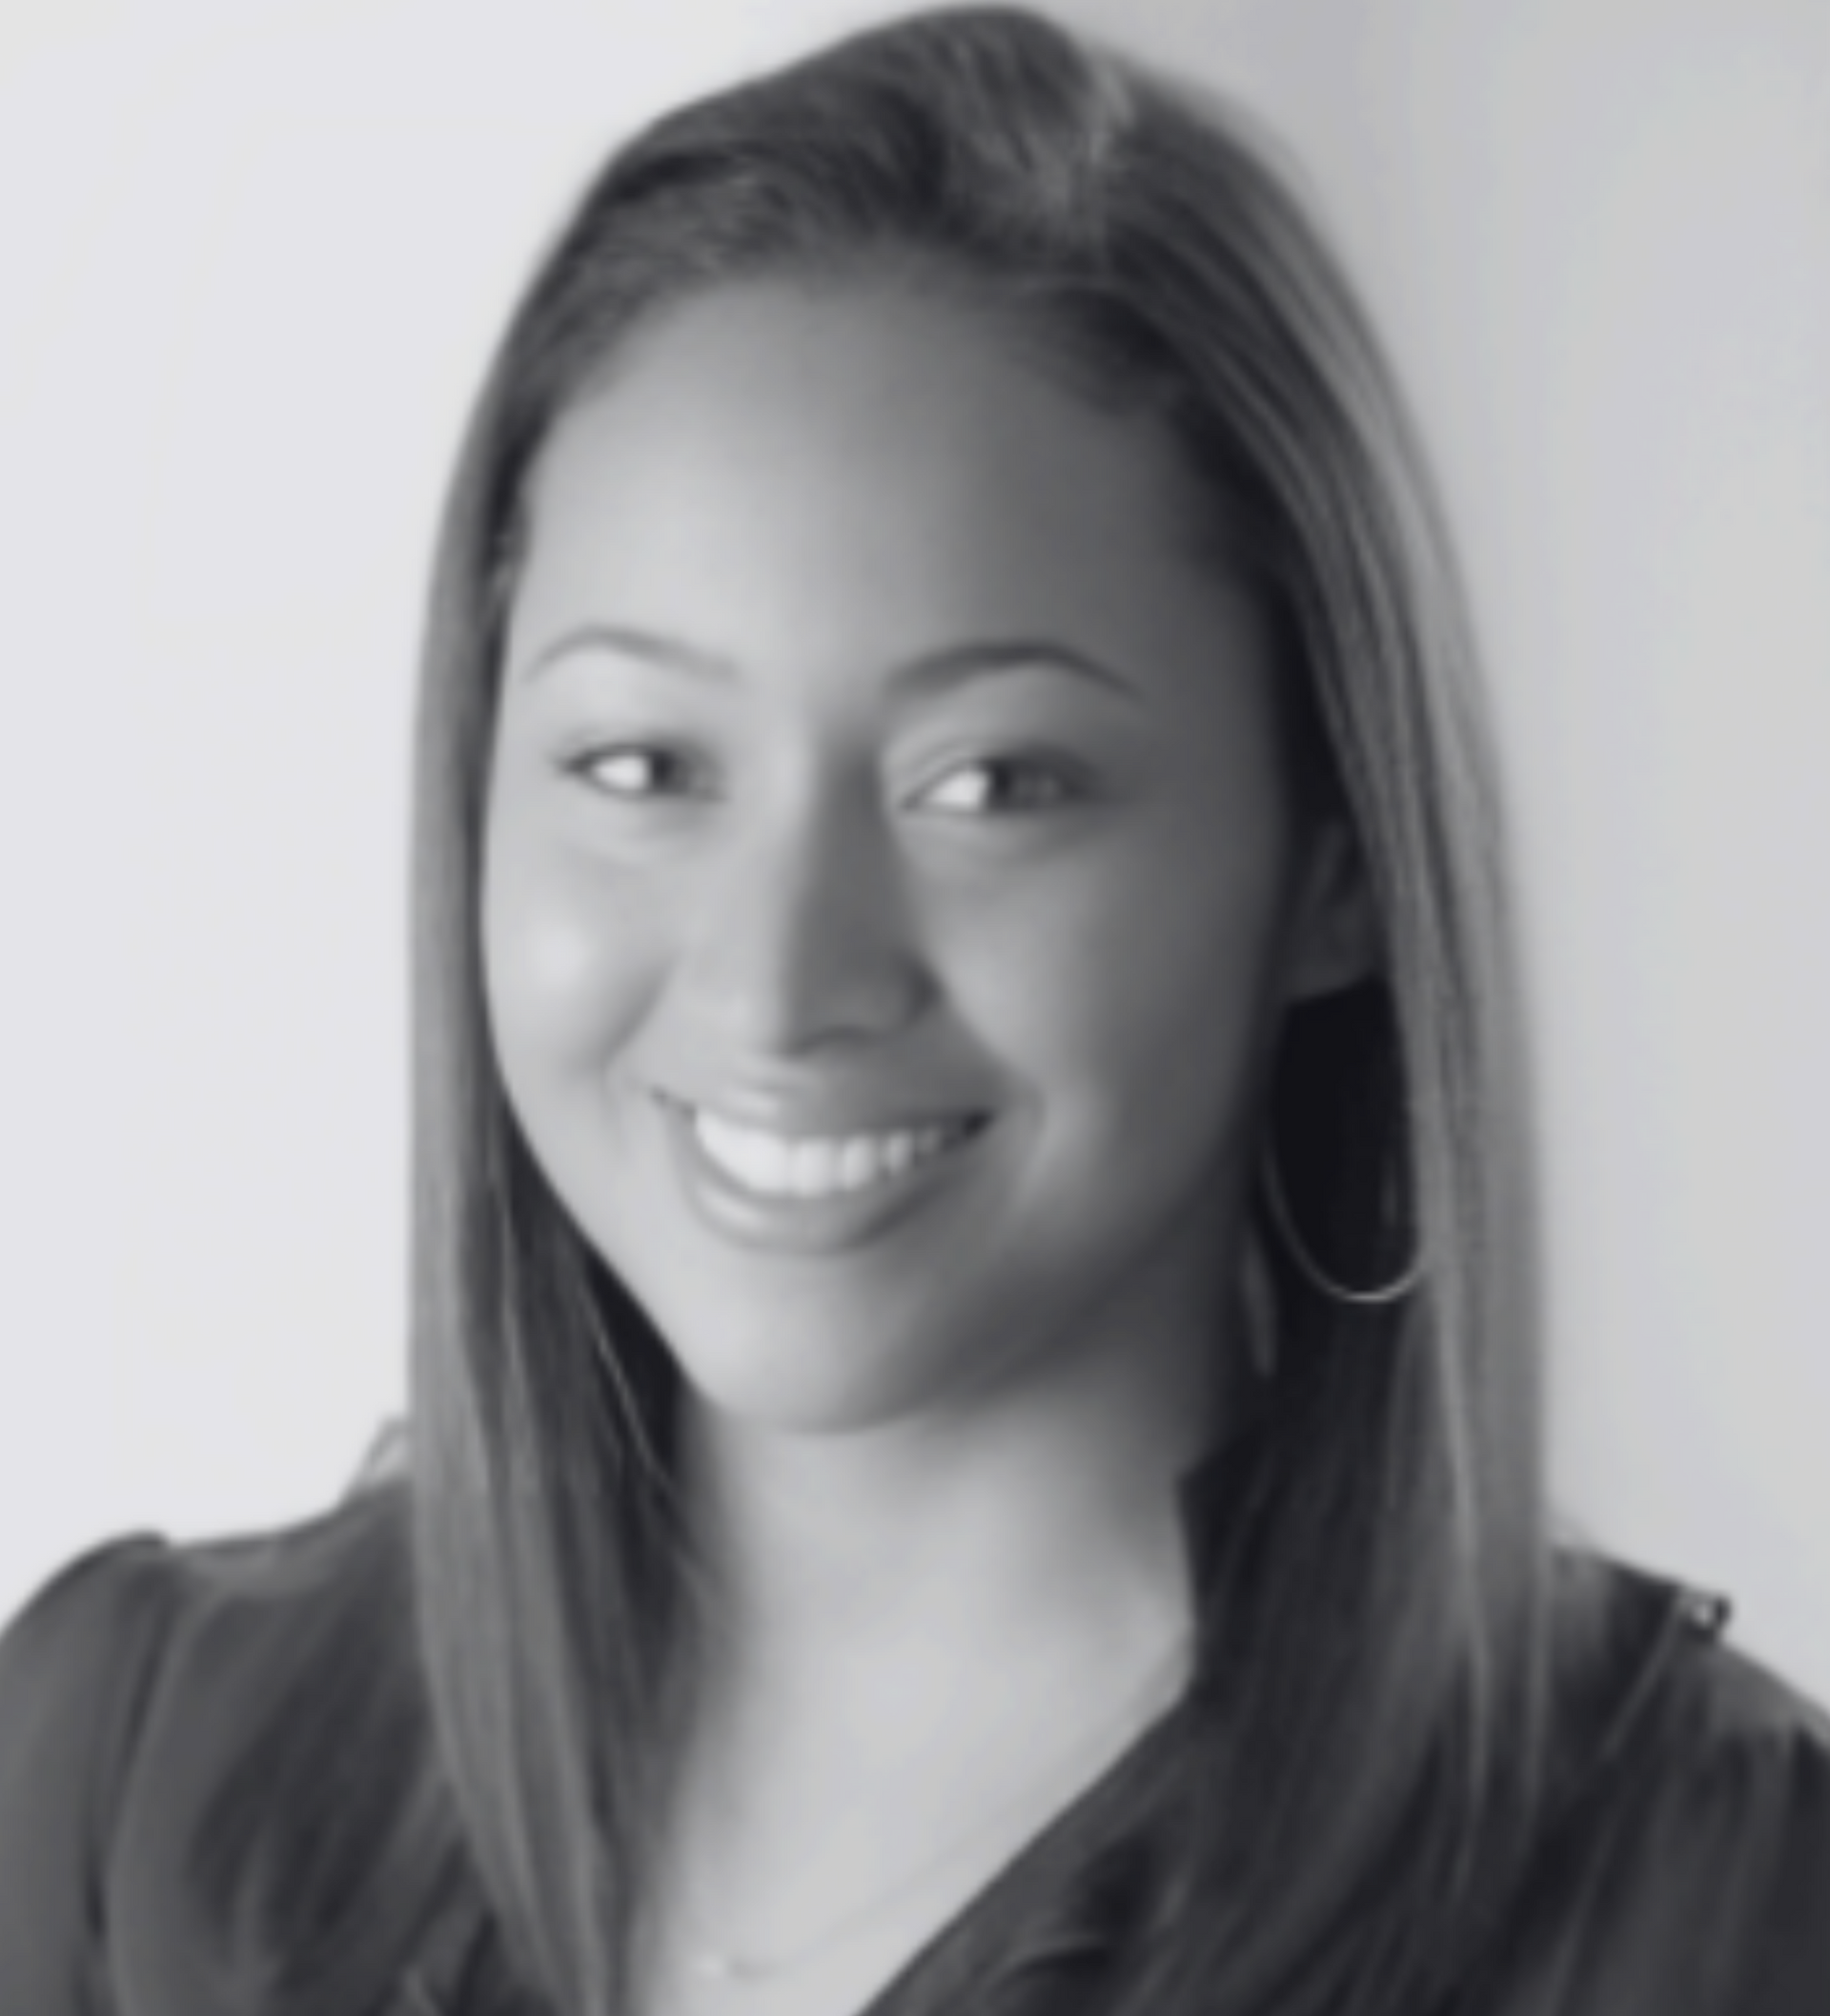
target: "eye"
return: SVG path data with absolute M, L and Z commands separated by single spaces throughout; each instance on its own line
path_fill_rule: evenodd
M 1000 757 L 974 760 L 955 766 L 919 795 L 916 802 L 925 808 L 967 816 L 1044 811 L 1080 796 L 1080 783 L 1062 764 L 1026 757 Z
M 643 800 L 692 795 L 702 786 L 691 760 L 678 750 L 647 743 L 621 743 L 591 749 L 566 763 L 565 769 L 603 795 L 621 800 Z

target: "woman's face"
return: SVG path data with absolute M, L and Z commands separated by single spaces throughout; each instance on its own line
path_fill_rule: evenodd
M 1141 424 L 1088 410 L 966 311 L 887 289 L 818 294 L 756 284 L 702 296 L 643 331 L 602 388 L 559 424 L 534 481 L 529 547 L 510 615 L 489 808 L 482 915 L 490 1014 L 508 1094 L 536 1156 L 585 1234 L 649 1313 L 706 1404 L 780 1427 L 835 1430 L 929 1413 L 1099 1359 L 1122 1376 L 1153 1377 L 1175 1353 L 1212 1352 L 1265 1043 L 1286 1000 L 1349 978 L 1360 939 L 1338 839 L 1300 822 L 1287 794 L 1265 639 L 1251 602 L 1177 540 L 1169 450 Z

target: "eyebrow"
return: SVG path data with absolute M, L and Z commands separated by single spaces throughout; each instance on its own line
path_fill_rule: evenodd
M 927 693 L 948 690 L 985 677 L 1047 665 L 1136 701 L 1142 698 L 1134 682 L 1101 660 L 1057 641 L 1038 636 L 970 641 L 919 655 L 895 666 L 891 680 L 898 688 Z M 600 650 L 723 683 L 737 681 L 742 675 L 735 661 L 714 650 L 641 629 L 619 624 L 590 623 L 568 631 L 542 649 L 529 662 L 521 677 L 532 680 L 561 660 L 581 651 Z

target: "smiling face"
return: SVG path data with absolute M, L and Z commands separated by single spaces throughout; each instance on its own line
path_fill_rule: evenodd
M 966 1405 L 1097 1367 L 1108 1382 L 1182 1380 L 1215 1346 L 1265 1045 L 1287 1000 L 1352 977 L 1365 932 L 1337 836 L 1299 818 L 1288 794 L 1268 648 L 1251 601 L 1189 555 L 1168 448 L 1141 423 L 1092 413 L 965 310 L 885 288 L 823 294 L 760 284 L 702 295 L 642 331 L 605 385 L 559 421 L 534 480 L 528 549 L 510 614 L 487 824 L 482 918 L 490 1018 L 510 1102 L 557 1194 L 668 1340 L 691 1391 L 726 1415 L 806 1430 L 850 1429 Z

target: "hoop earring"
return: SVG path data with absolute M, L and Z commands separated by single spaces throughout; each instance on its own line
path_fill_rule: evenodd
M 1276 1156 L 1268 1132 L 1261 1161 L 1262 1178 L 1272 1221 L 1289 1254 L 1307 1280 L 1322 1294 L 1342 1305 L 1356 1307 L 1386 1307 L 1402 1300 L 1415 1289 L 1427 1272 L 1421 1242 L 1409 1266 L 1391 1282 L 1368 1289 L 1353 1289 L 1335 1280 L 1319 1265 L 1295 1227 L 1284 1188 Z

